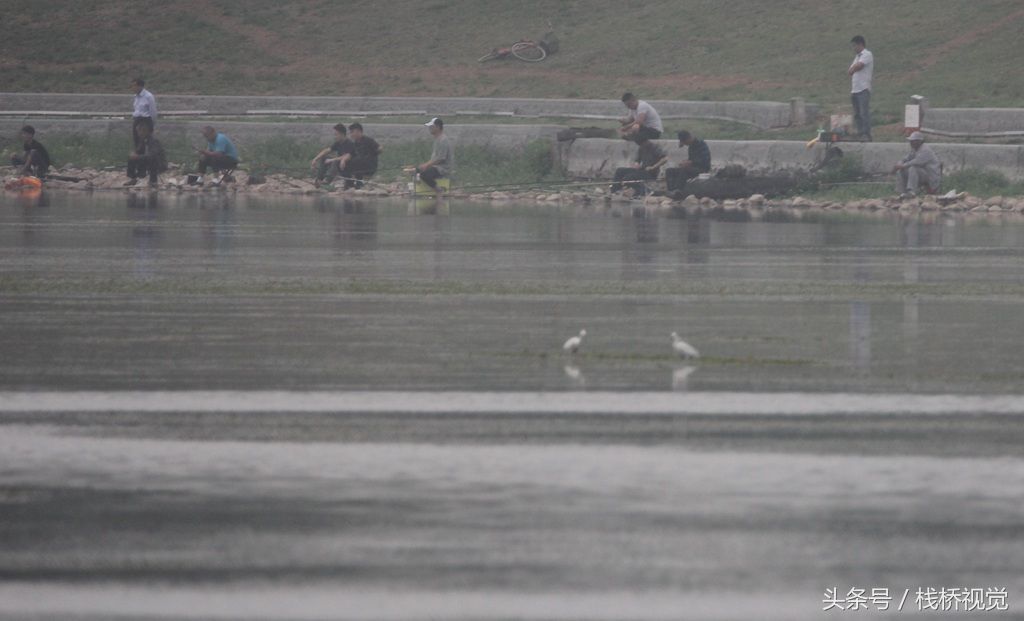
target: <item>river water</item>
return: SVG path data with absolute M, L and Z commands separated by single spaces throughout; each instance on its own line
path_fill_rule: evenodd
M 740 211 L 673 218 L 611 213 L 607 208 L 380 201 L 132 194 L 0 196 L 0 619 L 805 619 L 839 617 L 1019 618 L 1024 592 L 1023 397 L 1024 223 L 1010 218 L 826 213 L 752 218 Z M 918 611 L 917 590 L 1006 587 L 1009 612 Z M 845 596 L 855 589 L 888 589 L 892 610 L 823 611 L 827 588 Z M 671 355 L 672 330 L 701 350 L 700 361 L 682 362 Z M 588 334 L 577 357 L 563 356 L 561 343 L 584 327 Z

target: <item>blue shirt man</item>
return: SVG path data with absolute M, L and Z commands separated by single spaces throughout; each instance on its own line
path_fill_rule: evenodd
M 237 161 L 239 158 L 236 148 L 229 138 L 225 134 L 217 132 L 212 141 L 208 139 L 208 150 L 221 153 Z
M 207 149 L 200 151 L 200 158 L 198 164 L 199 177 L 196 182 L 201 185 L 203 180 L 201 175 L 205 174 L 208 168 L 212 168 L 215 173 L 225 170 L 225 174 L 221 179 L 214 181 L 215 186 L 224 181 L 234 181 L 230 173 L 236 168 L 239 162 L 238 153 L 234 145 L 226 135 L 218 132 L 211 126 L 205 126 L 202 131 L 203 135 L 207 141 Z

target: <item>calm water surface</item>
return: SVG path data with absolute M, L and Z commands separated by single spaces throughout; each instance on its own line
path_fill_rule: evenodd
M 929 216 L 774 216 L 768 222 L 733 212 L 670 218 L 616 216 L 601 208 L 450 204 L 436 210 L 394 201 L 159 197 L 139 193 L 0 198 L 0 619 L 805 619 L 873 614 L 821 612 L 824 589 L 889 587 L 896 600 L 920 587 L 1007 587 L 1010 612 L 948 618 L 1013 618 L 1024 609 L 1024 482 L 1020 336 L 1024 327 L 1024 225 L 1015 220 Z M 703 352 L 699 364 L 672 358 L 669 332 L 677 331 Z M 568 360 L 559 345 L 582 327 L 589 332 L 582 355 Z

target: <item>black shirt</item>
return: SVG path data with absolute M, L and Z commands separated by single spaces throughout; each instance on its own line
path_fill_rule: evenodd
M 354 143 L 350 140 L 346 139 L 337 141 L 331 146 L 331 150 L 339 157 L 346 154 L 355 155 L 355 148 Z
M 46 169 L 51 166 L 51 162 L 49 154 L 43 145 L 34 139 L 30 142 L 24 144 L 24 150 L 27 159 L 29 151 L 36 151 L 37 157 L 34 164 Z
M 378 143 L 374 140 L 364 135 L 360 140 L 354 142 L 355 150 L 355 156 L 370 163 L 374 169 L 377 167 L 378 157 L 380 148 Z
M 706 142 L 701 139 L 694 138 L 693 142 L 688 147 L 688 158 L 692 163 L 695 169 L 705 173 L 710 172 L 711 166 L 711 157 L 710 150 Z
M 159 172 L 165 172 L 168 168 L 165 151 L 160 142 L 155 137 L 151 136 L 140 144 L 140 153 L 145 156 L 150 164 L 156 167 Z
M 645 169 L 659 162 L 665 155 L 664 151 L 653 141 L 648 140 L 640 144 L 636 159 L 643 169 Z M 658 170 L 650 171 L 644 170 L 645 174 L 652 178 L 656 178 L 658 174 Z

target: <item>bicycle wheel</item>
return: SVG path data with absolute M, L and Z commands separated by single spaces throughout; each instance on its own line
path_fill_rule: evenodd
M 545 59 L 547 55 L 546 51 L 536 43 L 523 41 L 512 44 L 511 53 L 520 60 L 527 62 L 539 62 Z

